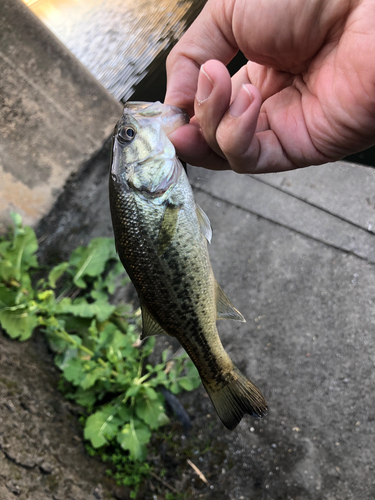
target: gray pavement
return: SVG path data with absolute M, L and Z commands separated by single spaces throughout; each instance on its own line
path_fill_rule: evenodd
M 305 499 L 375 499 L 375 309 L 375 235 L 365 230 L 373 226 L 375 170 L 363 167 L 337 163 L 288 173 L 254 177 L 192 169 L 190 175 L 198 201 L 210 218 L 213 228 L 213 239 L 210 252 L 217 280 L 247 320 L 246 324 L 219 322 L 222 340 L 230 354 L 264 393 L 269 403 L 269 416 L 259 423 L 246 418 L 232 435 L 223 434 L 221 439 L 228 443 L 232 452 L 240 455 L 242 467 L 236 474 L 249 480 L 240 484 L 230 474 L 226 476 L 226 489 L 233 492 L 230 498 Z
M 352 253 L 375 263 L 375 249 L 373 237 L 375 229 L 375 202 L 374 187 L 375 171 L 371 168 L 340 162 L 326 165 L 284 173 L 259 176 L 243 176 L 241 183 L 234 180 L 236 176 L 231 172 L 224 172 L 219 176 L 201 169 L 193 174 L 192 179 L 194 186 L 249 212 L 339 249 Z

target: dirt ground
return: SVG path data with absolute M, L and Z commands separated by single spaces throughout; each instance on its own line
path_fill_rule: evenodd
M 64 400 L 58 389 L 59 374 L 53 365 L 52 355 L 48 351 L 41 337 L 37 335 L 30 341 L 22 343 L 10 340 L 1 332 L 0 337 L 0 363 L 1 367 L 0 382 L 0 500 L 20 499 L 25 500 L 73 500 L 113 498 L 113 490 L 106 483 L 104 465 L 86 455 L 82 440 L 82 428 L 78 421 L 80 410 Z

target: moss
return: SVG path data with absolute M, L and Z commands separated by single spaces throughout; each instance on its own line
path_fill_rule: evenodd
M 0 377 L 0 383 L 1 383 L 7 387 L 9 389 L 14 389 L 18 388 L 18 384 L 15 382 L 4 377 Z
M 0 384 L 4 385 L 7 389 L 7 396 L 10 397 L 16 396 L 20 392 L 19 385 L 15 382 L 8 379 L 4 377 L 0 377 Z
M 51 493 L 55 492 L 57 489 L 59 484 L 59 480 L 56 474 L 51 474 L 45 477 L 45 481 L 46 485 Z

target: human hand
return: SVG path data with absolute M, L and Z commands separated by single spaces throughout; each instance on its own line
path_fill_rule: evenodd
M 186 109 L 192 118 L 190 123 L 174 131 L 170 137 L 182 159 L 193 165 L 214 169 L 231 169 L 243 173 L 260 173 L 282 171 L 336 160 L 375 144 L 375 4 L 372 0 L 268 0 L 208 0 L 203 11 L 170 53 L 167 62 L 168 85 L 165 102 Z M 231 78 L 225 66 L 234 56 L 239 48 L 250 62 Z

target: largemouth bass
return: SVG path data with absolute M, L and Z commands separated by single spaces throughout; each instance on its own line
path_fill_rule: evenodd
M 158 103 L 130 102 L 125 105 L 124 112 L 114 131 L 109 185 L 111 214 L 117 250 L 120 258 L 139 295 L 143 325 L 142 338 L 158 334 L 167 334 L 178 339 L 196 366 L 204 386 L 221 420 L 228 429 L 234 429 L 245 413 L 258 417 L 265 415 L 268 409 L 265 399 L 255 385 L 243 375 L 223 348 L 216 327 L 216 320 L 222 318 L 245 321 L 241 314 L 228 299 L 214 278 L 207 249 L 207 241 L 211 240 L 211 227 L 208 218 L 195 201 L 192 190 L 181 162 L 176 158 L 175 149 L 166 135 L 189 120 L 180 109 Z

